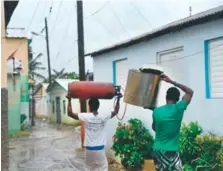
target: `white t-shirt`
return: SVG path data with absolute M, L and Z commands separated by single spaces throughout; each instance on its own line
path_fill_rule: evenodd
M 84 121 L 85 133 L 85 138 L 84 145 L 90 147 L 92 147 L 106 145 L 105 127 L 107 120 L 111 118 L 111 114 L 109 115 L 103 115 L 99 113 L 99 114 L 95 116 L 93 113 L 80 113 L 78 114 L 79 120 Z

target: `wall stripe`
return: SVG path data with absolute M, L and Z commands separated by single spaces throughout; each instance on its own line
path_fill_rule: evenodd
M 113 71 L 113 84 L 116 85 L 116 61 L 113 61 L 112 65 Z
M 206 94 L 206 98 L 209 99 L 210 99 L 210 88 L 209 73 L 209 50 L 208 52 L 209 48 L 209 41 L 207 40 L 205 41 L 204 42 L 204 49 L 205 65 L 205 78 Z
M 120 61 L 127 60 L 127 58 L 123 58 L 123 59 L 114 60 L 112 63 L 113 73 L 113 83 L 115 86 L 117 82 L 116 77 L 116 73 L 117 75 L 116 70 L 116 63 Z

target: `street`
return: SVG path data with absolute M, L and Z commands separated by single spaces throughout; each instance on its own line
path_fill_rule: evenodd
M 10 145 L 9 143 L 10 151 L 10 161 L 9 171 L 79 171 L 83 170 L 84 153 L 80 149 L 80 135 L 79 131 L 74 128 L 75 127 L 54 124 L 47 121 L 41 120 L 36 120 L 36 126 L 32 129 L 29 137 L 18 138 L 10 140 Z M 110 170 L 118 170 L 110 167 L 109 171 Z

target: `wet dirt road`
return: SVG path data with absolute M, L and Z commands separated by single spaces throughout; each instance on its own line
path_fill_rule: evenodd
M 79 150 L 81 142 L 80 141 L 80 134 L 78 130 L 71 126 L 66 126 L 54 124 L 47 121 L 41 121 L 37 120 L 36 125 L 31 131 L 30 137 L 26 137 L 14 139 L 10 140 L 9 147 L 10 145 L 10 162 L 9 171 L 82 171 L 84 158 L 84 153 Z M 114 171 L 118 169 L 111 168 L 109 170 Z

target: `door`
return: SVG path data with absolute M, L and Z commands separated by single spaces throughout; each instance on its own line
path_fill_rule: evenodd
M 61 110 L 60 101 L 60 97 L 56 97 L 56 109 L 57 123 L 59 123 L 60 125 L 61 121 Z
M 158 54 L 158 64 L 163 68 L 165 73 L 174 79 L 180 82 L 184 82 L 185 81 L 185 77 L 184 77 L 186 73 L 184 72 L 186 71 L 184 67 L 184 61 L 180 59 L 183 57 L 183 48 L 181 47 L 179 48 L 177 48 L 166 51 L 160 52 Z
M 123 60 L 116 61 L 116 85 L 118 85 L 122 87 L 124 90 L 125 88 L 128 76 L 128 66 L 127 59 L 123 59 Z

